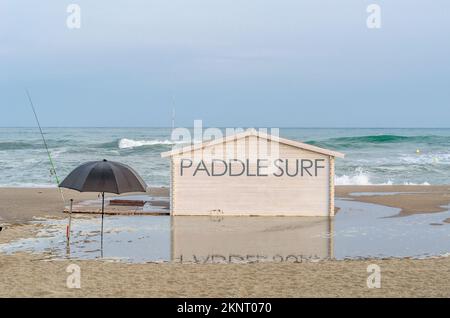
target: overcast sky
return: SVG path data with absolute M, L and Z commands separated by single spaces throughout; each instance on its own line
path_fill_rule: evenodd
M 333 127 L 450 127 L 450 0 L 397 0 L 393 1 L 361 0 L 324 1 L 278 0 L 223 0 L 97 1 L 1 0 L 0 5 L 0 126 L 34 126 L 34 121 L 23 88 L 29 88 L 44 126 L 170 126 L 172 107 L 175 103 L 177 125 L 190 126 L 194 119 L 203 119 L 206 126 Z M 67 7 L 72 2 L 81 6 L 81 29 L 69 29 L 66 25 Z M 368 29 L 366 8 L 371 2 L 381 6 L 381 29 Z

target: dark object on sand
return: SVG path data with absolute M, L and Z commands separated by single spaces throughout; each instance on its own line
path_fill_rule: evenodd
M 2 231 L 3 227 L 0 227 L 0 233 Z
M 103 192 L 119 194 L 130 192 L 145 192 L 147 187 L 146 183 L 142 179 L 132 168 L 124 164 L 105 160 L 101 161 L 94 161 L 85 163 L 74 169 L 59 185 L 61 187 L 72 189 L 82 192 Z
M 59 185 L 61 187 L 76 190 L 82 192 L 102 192 L 102 247 L 103 245 L 103 228 L 104 206 L 104 196 L 105 192 L 118 194 L 130 192 L 146 192 L 147 185 L 139 175 L 130 167 L 124 164 L 105 160 L 101 161 L 94 161 L 85 163 L 74 169 Z
M 146 202 L 143 200 L 133 200 L 115 199 L 111 199 L 109 203 L 111 204 L 109 205 L 124 206 L 131 206 L 142 207 L 144 206 Z

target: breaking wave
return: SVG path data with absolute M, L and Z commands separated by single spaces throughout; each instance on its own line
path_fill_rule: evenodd
M 354 175 L 335 175 L 335 184 L 338 185 L 394 185 L 393 180 L 388 180 L 384 182 L 372 182 L 371 178 L 369 173 L 364 172 L 360 169 L 358 169 Z M 395 184 L 412 185 L 430 185 L 430 183 L 426 182 L 420 183 L 407 182 L 399 183 L 395 183 Z
M 335 180 L 335 184 L 338 185 L 371 185 L 370 179 L 368 175 L 364 173 L 360 172 L 355 175 L 350 176 L 346 175 L 342 175 L 340 176 L 336 175 Z
M 411 136 L 392 135 L 388 134 L 383 134 L 381 135 L 371 135 L 361 136 L 343 137 L 331 138 L 323 140 L 314 140 L 306 141 L 306 143 L 318 146 L 326 147 L 341 148 L 351 149 L 352 148 L 359 148 L 374 145 L 406 143 L 419 144 L 431 144 L 450 145 L 450 137 L 444 136 L 427 135 Z
M 118 141 L 118 147 L 121 149 L 127 149 L 145 146 L 162 145 L 168 145 L 166 146 L 174 145 L 175 143 L 169 140 L 136 140 L 124 138 L 123 138 Z

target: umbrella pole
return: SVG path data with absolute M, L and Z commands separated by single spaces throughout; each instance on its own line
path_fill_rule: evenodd
M 66 251 L 69 256 L 70 254 L 70 243 L 71 227 L 72 213 L 73 203 L 73 199 L 70 199 L 69 217 L 69 220 L 66 231 L 67 241 L 67 247 Z
M 102 213 L 101 230 L 101 257 L 103 257 L 103 228 L 104 212 L 104 192 L 102 192 Z
M 68 243 L 70 241 L 71 227 L 72 214 L 73 204 L 73 199 L 70 199 L 69 217 L 69 220 L 67 232 L 67 239 Z

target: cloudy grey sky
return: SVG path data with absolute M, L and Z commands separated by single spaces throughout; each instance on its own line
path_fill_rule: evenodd
M 34 122 L 24 91 L 24 86 L 30 90 L 44 126 L 169 126 L 173 99 L 175 104 L 177 125 L 192 125 L 193 119 L 203 119 L 206 126 L 335 127 L 450 127 L 450 18 L 450 2 L 446 0 L 398 0 L 394 1 L 368 0 L 291 0 L 219 0 L 97 1 L 3 0 L 0 4 L 0 126 L 33 126 Z M 367 6 L 372 3 L 381 5 L 382 29 L 366 28 Z M 72 2 L 81 6 L 81 29 L 68 29 L 66 25 L 67 7 Z

